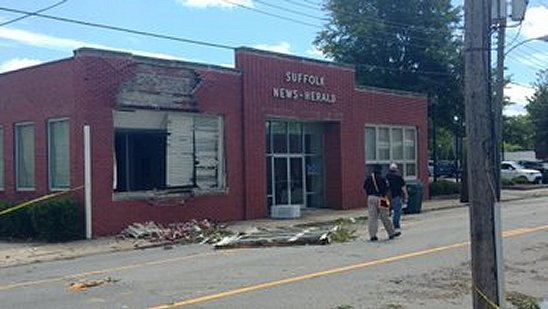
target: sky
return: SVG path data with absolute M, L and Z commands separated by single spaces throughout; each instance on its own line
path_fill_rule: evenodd
M 140 55 L 228 66 L 233 66 L 234 58 L 232 47 L 245 46 L 323 60 L 323 55 L 314 47 L 313 41 L 325 22 L 325 13 L 320 6 L 323 0 L 96 0 L 1 0 L 0 5 L 0 25 L 24 15 L 4 10 L 11 9 L 33 12 L 54 5 L 59 4 L 41 14 L 170 36 L 183 40 L 169 40 L 103 29 L 32 16 L 0 27 L 0 73 L 72 56 L 73 50 L 84 46 L 129 52 Z M 536 80 L 536 74 L 540 69 L 548 68 L 548 43 L 534 39 L 548 35 L 548 0 L 530 0 L 524 20 L 521 24 L 509 21 L 507 32 L 506 76 L 511 78 L 512 82 L 504 92 L 514 104 L 505 110 L 506 115 L 523 114 L 527 100 L 534 92 L 532 85 Z M 455 5 L 462 4 L 462 0 L 454 0 Z M 207 46 L 209 42 L 220 46 Z M 191 43 L 186 40 L 199 42 Z M 207 45 L 196 44 L 201 42 Z

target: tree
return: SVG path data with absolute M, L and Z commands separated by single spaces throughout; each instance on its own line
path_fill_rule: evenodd
M 461 9 L 452 7 L 451 0 L 408 0 L 404 2 L 400 0 L 327 0 L 324 7 L 329 13 L 329 20 L 324 29 L 317 36 L 314 43 L 326 55 L 336 61 L 356 65 L 356 81 L 362 85 L 425 93 L 437 103 L 430 113 L 430 117 L 435 117 L 440 126 L 451 129 L 453 116 L 457 115 L 464 120 L 463 95 L 463 58 L 461 54 L 462 40 L 456 35 L 461 19 Z
M 504 149 L 506 151 L 515 151 L 532 150 L 534 147 L 534 129 L 528 115 L 518 115 L 516 116 L 503 116 L 502 135 L 503 133 Z
M 537 76 L 538 78 L 535 84 L 535 92 L 531 98 L 528 98 L 529 103 L 526 107 L 534 129 L 534 133 L 535 149 L 539 158 L 548 158 L 548 69 L 538 71 Z

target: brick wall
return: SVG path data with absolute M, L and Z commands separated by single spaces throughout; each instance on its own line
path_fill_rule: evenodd
M 132 222 L 150 220 L 164 223 L 205 218 L 225 221 L 266 217 L 268 213 L 266 179 L 265 122 L 269 119 L 278 119 L 320 122 L 324 124 L 326 207 L 336 209 L 362 208 L 364 201 L 362 186 L 365 171 L 364 152 L 364 124 L 385 124 L 417 127 L 418 136 L 418 160 L 419 176 L 424 182 L 427 195 L 427 122 L 425 97 L 368 89 L 355 89 L 353 69 L 322 62 L 243 48 L 236 51 L 236 70 L 210 66 L 138 57 L 129 54 L 91 50 L 78 50 L 72 58 L 0 75 L 0 124 L 4 127 L 5 189 L 0 195 L 0 199 L 22 200 L 48 194 L 46 123 L 49 118 L 68 117 L 70 122 L 71 187 L 84 185 L 83 127 L 87 124 L 91 126 L 92 148 L 92 178 L 93 230 L 95 236 L 116 233 Z M 113 110 L 119 102 L 125 84 L 140 89 L 136 76 L 143 71 L 143 62 L 149 76 L 187 76 L 179 70 L 192 70 L 200 81 L 188 104 L 181 104 L 182 110 L 223 116 L 227 192 L 181 199 L 115 201 L 113 197 L 113 154 L 114 141 Z M 36 164 L 36 191 L 23 193 L 14 191 L 13 123 L 31 121 L 35 124 Z M 286 72 L 302 73 L 318 79 L 311 83 L 286 80 Z M 300 95 L 290 99 L 275 96 L 275 92 L 280 87 Z M 305 93 L 321 93 L 317 100 L 306 99 Z M 170 108 L 177 108 L 176 102 L 170 102 Z M 83 191 L 76 194 L 83 202 Z M 167 88 L 166 93 L 177 92 Z

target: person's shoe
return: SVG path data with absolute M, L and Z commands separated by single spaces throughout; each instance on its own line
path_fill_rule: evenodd
M 378 241 L 378 237 L 376 236 L 374 236 L 370 238 L 371 243 L 372 242 L 374 242 Z
M 401 235 L 401 232 L 398 231 L 393 234 L 394 235 L 389 236 L 389 239 L 395 239 L 393 238 L 397 237 Z

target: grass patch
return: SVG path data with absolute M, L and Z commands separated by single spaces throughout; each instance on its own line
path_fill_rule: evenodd
M 540 309 L 540 306 L 537 298 L 518 292 L 514 291 L 510 291 L 512 292 L 508 292 L 506 296 L 506 300 L 516 307 L 518 309 Z

